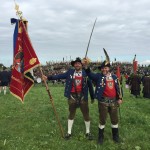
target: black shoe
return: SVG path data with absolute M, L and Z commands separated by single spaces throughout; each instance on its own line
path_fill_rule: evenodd
M 89 140 L 93 140 L 93 137 L 91 133 L 86 133 L 86 138 Z
M 103 132 L 104 134 L 104 129 L 100 129 L 99 127 L 99 129 L 98 142 L 98 144 L 102 145 L 103 143 L 104 135 Z
M 64 138 L 67 140 L 69 140 L 71 138 L 71 134 L 67 133 Z
M 120 143 L 119 137 L 119 133 L 118 128 L 112 128 L 112 132 L 113 140 L 115 143 Z

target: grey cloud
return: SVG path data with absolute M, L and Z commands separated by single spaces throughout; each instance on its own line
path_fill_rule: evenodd
M 131 60 L 135 53 L 139 56 L 138 58 L 141 62 L 146 60 L 150 60 L 149 56 L 150 52 L 149 48 L 150 46 L 149 38 L 150 34 L 150 12 L 149 8 L 150 4 L 149 0 L 138 0 L 134 1 L 128 0 L 124 1 L 120 0 L 101 0 L 103 1 L 95 0 L 64 0 L 54 0 L 56 1 L 48 0 L 39 1 L 33 0 L 25 0 L 27 1 L 15 0 L 20 5 L 20 9 L 22 10 L 25 17 L 29 22 L 29 33 L 34 47 L 40 60 L 44 63 L 49 60 L 62 60 L 63 57 L 68 57 L 72 56 L 72 58 L 79 56 L 83 57 L 86 49 L 90 34 L 94 21 L 96 17 L 98 18 L 90 45 L 89 52 L 88 56 L 93 60 L 97 60 L 97 58 L 102 56 L 103 54 L 102 48 L 105 47 L 108 51 L 112 58 L 116 57 L 121 60 Z M 2 0 L 0 8 L 4 14 L 0 14 L 2 20 L 0 31 L 1 36 L 0 39 L 0 61 L 4 61 L 6 63 L 5 59 L 2 54 L 6 51 L 8 52 L 8 58 L 12 59 L 12 54 L 10 51 L 12 48 L 12 37 L 14 26 L 10 25 L 10 17 L 16 17 L 14 7 L 13 1 L 8 0 L 6 1 Z

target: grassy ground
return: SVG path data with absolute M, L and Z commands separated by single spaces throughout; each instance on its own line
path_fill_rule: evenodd
M 54 113 L 45 88 L 40 85 L 36 85 L 29 93 L 26 98 L 24 104 L 15 98 L 10 94 L 4 96 L 1 92 L 0 97 L 0 150 L 71 150 L 99 150 L 97 149 L 104 150 L 150 150 L 150 113 L 149 115 L 150 107 L 150 99 L 145 99 L 141 97 L 137 98 L 137 99 L 129 94 L 129 93 L 125 88 L 124 97 L 124 102 L 121 107 L 121 120 L 119 125 L 120 129 L 120 135 L 122 142 L 119 144 L 114 144 L 112 140 L 111 134 L 110 121 L 108 117 L 107 124 L 105 130 L 105 137 L 104 144 L 101 146 L 97 145 L 98 121 L 98 116 L 97 101 L 93 104 L 89 104 L 90 109 L 91 123 L 91 131 L 94 136 L 94 141 L 88 141 L 84 136 L 85 131 L 85 127 L 82 115 L 79 109 L 77 111 L 75 120 L 73 128 L 73 135 L 72 140 L 66 141 L 61 137 L 57 122 L 55 118 Z M 67 131 L 67 125 L 68 107 L 66 99 L 63 95 L 64 91 L 64 86 L 49 86 L 54 100 L 54 103 L 61 121 L 61 123 L 65 131 Z

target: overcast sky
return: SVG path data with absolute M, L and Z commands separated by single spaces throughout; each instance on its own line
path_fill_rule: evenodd
M 88 42 L 95 18 L 97 17 L 97 22 L 94 30 L 89 49 L 88 56 L 93 61 L 104 59 L 103 47 L 106 49 L 112 61 L 116 58 L 119 61 L 127 61 L 132 62 L 134 55 L 136 54 L 139 63 L 146 63 L 150 64 L 150 0 L 40 0 L 15 0 L 19 5 L 24 17 L 29 21 L 28 28 L 29 33 L 32 43 L 41 63 L 43 64 L 47 61 L 57 60 L 58 61 L 63 60 L 63 56 L 67 60 L 74 59 L 79 56 L 84 57 Z M 15 18 L 16 16 L 14 5 L 14 0 L 0 0 L 0 62 L 7 66 L 12 65 L 13 49 L 13 34 L 15 26 L 10 24 L 10 18 Z

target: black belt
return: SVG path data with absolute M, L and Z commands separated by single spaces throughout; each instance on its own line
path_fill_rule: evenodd
M 116 102 L 116 97 L 102 97 L 101 101 L 102 100 L 101 102 L 108 103 L 112 103 Z
M 77 93 L 71 92 L 71 97 L 73 97 L 75 99 L 80 99 L 80 101 L 83 97 L 83 93 Z
M 117 106 L 118 107 L 119 106 L 117 102 L 115 102 L 111 103 L 99 102 L 100 105 L 103 105 L 107 107 L 112 107 Z

